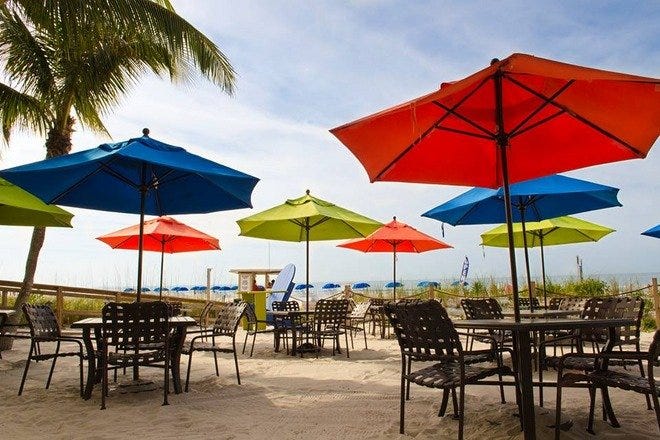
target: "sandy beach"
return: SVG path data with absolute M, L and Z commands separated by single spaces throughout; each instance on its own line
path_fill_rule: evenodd
M 332 356 L 327 350 L 316 357 L 294 358 L 272 350 L 272 335 L 258 335 L 253 357 L 239 355 L 242 385 L 237 385 L 231 355 L 224 355 L 220 361 L 220 377 L 215 377 L 211 354 L 195 355 L 189 392 L 170 396 L 170 406 L 161 407 L 162 395 L 160 390 L 127 395 L 111 389 L 106 411 L 100 411 L 100 387 L 96 387 L 90 401 L 83 401 L 78 394 L 76 361 L 69 358 L 59 359 L 50 390 L 44 389 L 50 363 L 31 364 L 25 391 L 21 397 L 16 396 L 29 344 L 24 340 L 16 340 L 12 350 L 3 352 L 0 362 L 0 430 L 3 439 L 102 439 L 136 437 L 145 439 L 206 438 L 235 439 L 262 439 L 271 438 L 294 439 L 455 439 L 458 423 L 450 417 L 436 417 L 442 391 L 415 386 L 411 390 L 411 399 L 406 406 L 406 434 L 398 434 L 400 356 L 396 340 L 368 337 L 369 350 L 365 350 L 362 339 L 358 338 L 348 360 L 344 354 Z M 597 419 L 596 426 L 597 438 L 584 431 L 588 414 L 588 392 L 583 389 L 568 389 L 564 401 L 564 420 L 571 419 L 575 422 L 571 430 L 562 433 L 562 439 L 657 439 L 658 435 L 653 411 L 647 411 L 643 395 L 616 390 L 612 391 L 614 409 L 622 426 L 616 429 Z M 466 439 L 522 439 L 511 389 L 507 391 L 508 404 L 500 404 L 496 387 L 467 386 L 466 413 Z M 545 408 L 537 408 L 537 434 L 540 439 L 552 439 L 553 432 L 548 426 L 554 422 L 554 389 L 547 389 Z M 143 369 L 142 377 L 151 377 L 160 387 L 163 373 L 154 369 Z M 647 345 L 650 336 L 648 332 L 644 337 Z

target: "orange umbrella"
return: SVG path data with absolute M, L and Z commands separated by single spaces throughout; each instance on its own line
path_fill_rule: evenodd
M 200 231 L 184 224 L 168 216 L 163 216 L 144 222 L 143 250 L 161 252 L 160 294 L 162 298 L 164 253 L 174 253 L 209 250 L 220 250 L 219 240 Z M 140 225 L 135 225 L 96 238 L 116 249 L 130 249 L 135 250 L 139 249 L 139 231 Z
M 338 245 L 338 247 L 342 247 L 357 250 L 364 252 L 393 252 L 393 298 L 396 299 L 396 256 L 397 252 L 419 253 L 439 249 L 452 248 L 452 246 L 423 233 L 408 225 L 397 221 L 395 216 L 392 222 L 384 225 L 369 235 L 364 238 L 352 240 Z
M 572 65 L 523 54 L 515 54 L 503 60 L 493 60 L 490 66 L 462 80 L 444 84 L 437 91 L 331 130 L 334 135 L 349 148 L 366 169 L 371 181 L 397 181 L 503 188 L 508 229 L 512 225 L 509 183 L 603 163 L 645 157 L 660 133 L 660 80 Z M 514 247 L 511 241 L 509 249 L 515 316 L 519 320 L 518 294 Z

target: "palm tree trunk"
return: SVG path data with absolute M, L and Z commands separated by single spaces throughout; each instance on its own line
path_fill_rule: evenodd
M 35 227 L 33 231 L 30 247 L 27 258 L 25 272 L 22 286 L 16 299 L 14 307 L 17 312 L 13 315 L 11 317 L 10 321 L 18 322 L 22 316 L 19 312 L 21 307 L 28 299 L 34 283 L 34 276 L 36 272 L 37 265 L 39 254 L 45 240 L 45 227 Z
M 27 258 L 25 272 L 22 286 L 16 299 L 14 306 L 16 313 L 10 317 L 10 322 L 15 323 L 21 320 L 22 313 L 19 313 L 23 304 L 27 302 L 33 286 L 39 255 L 45 240 L 45 227 L 35 227 L 33 233 Z M 49 130 L 46 142 L 46 159 L 68 154 L 72 148 L 71 137 L 75 120 L 73 117 L 67 117 L 64 124 L 56 124 Z

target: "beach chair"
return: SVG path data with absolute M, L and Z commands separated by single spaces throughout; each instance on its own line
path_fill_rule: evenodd
M 517 382 L 513 371 L 508 367 L 501 364 L 495 341 L 491 344 L 491 349 L 470 352 L 471 357 L 483 356 L 482 362 L 489 360 L 496 362 L 496 366 L 473 366 L 474 362 L 468 362 L 468 355 L 463 350 L 461 342 L 452 322 L 443 306 L 437 301 L 432 300 L 421 302 L 407 302 L 395 303 L 389 302 L 384 305 L 384 310 L 395 332 L 401 351 L 400 416 L 400 433 L 404 434 L 405 407 L 407 384 L 412 383 L 432 388 L 442 389 L 444 393 L 439 415 L 443 415 L 446 407 L 449 391 L 454 395 L 458 387 L 458 401 L 455 407 L 456 415 L 459 421 L 459 440 L 463 440 L 465 386 L 469 384 L 513 385 L 517 388 Z M 495 375 L 501 377 L 505 375 L 514 377 L 512 382 L 492 381 L 481 381 Z M 410 371 L 410 360 L 424 362 L 426 366 L 420 370 Z M 430 361 L 433 365 L 427 366 Z
M 111 367 L 115 369 L 137 366 L 161 368 L 164 370 L 163 405 L 168 405 L 170 361 L 171 356 L 169 319 L 171 310 L 165 302 L 159 301 L 147 302 L 122 303 L 112 302 L 105 305 L 102 310 L 103 325 L 102 329 L 103 345 L 100 360 L 100 366 L 102 373 L 102 385 L 101 410 L 106 408 L 105 401 L 108 394 L 108 369 Z
M 346 322 L 348 313 L 349 303 L 348 299 L 320 299 L 315 304 L 313 320 L 310 327 L 304 329 L 302 333 L 306 333 L 308 337 L 316 343 L 317 347 L 316 351 L 317 355 L 325 340 L 332 340 L 332 356 L 336 353 L 341 353 L 340 342 L 340 336 L 344 334 L 346 345 L 346 355 L 349 359 L 348 337 L 348 333 L 343 326 Z M 301 357 L 304 351 L 300 351 Z
M 367 343 L 366 334 L 368 330 L 367 327 L 368 315 L 370 315 L 370 310 L 371 304 L 367 301 L 358 303 L 353 307 L 347 320 L 343 326 L 345 330 L 349 331 L 351 343 L 351 348 L 354 349 L 353 335 L 361 331 L 364 337 L 365 349 L 367 349 Z
M 285 266 L 276 277 L 270 290 L 266 302 L 266 320 L 269 325 L 274 325 L 274 318 L 269 312 L 273 310 L 272 303 L 276 301 L 288 301 L 295 285 L 293 281 L 296 270 L 295 266 L 291 263 Z
M 84 355 L 82 342 L 80 339 L 63 335 L 60 325 L 51 307 L 47 305 L 41 305 L 23 304 L 22 309 L 27 320 L 30 330 L 30 348 L 18 393 L 19 397 L 22 394 L 31 361 L 37 362 L 52 359 L 52 363 L 46 384 L 46 389 L 49 388 L 57 359 L 61 357 L 68 357 L 75 356 L 79 358 L 80 382 L 80 394 L 82 397 L 83 391 L 83 363 Z M 75 350 L 60 351 L 62 343 L 73 343 Z M 56 343 L 55 352 L 44 352 L 44 348 L 50 343 Z
M 241 319 L 245 313 L 247 303 L 241 301 L 236 304 L 225 304 L 218 310 L 218 314 L 213 327 L 192 338 L 189 343 L 185 344 L 182 350 L 182 354 L 189 355 L 186 379 L 185 390 L 187 393 L 188 389 L 193 355 L 195 351 L 209 352 L 213 353 L 215 365 L 216 376 L 219 376 L 219 372 L 217 360 L 217 353 L 232 353 L 234 358 L 237 381 L 240 386 L 240 377 L 236 346 L 236 333 Z M 219 340 L 229 338 L 231 341 L 231 346 L 221 345 Z M 211 338 L 211 342 L 205 342 L 201 340 L 207 337 Z
M 564 375 L 561 362 L 558 373 L 556 407 L 555 440 L 560 439 L 562 387 L 575 385 L 586 382 L 590 392 L 590 404 L 587 431 L 595 435 L 593 427 L 595 404 L 596 389 L 601 389 L 604 411 L 612 426 L 616 428 L 620 426 L 613 409 L 609 395 L 608 388 L 616 388 L 644 394 L 648 400 L 652 400 L 658 429 L 660 435 L 660 408 L 658 396 L 660 392 L 659 386 L 656 382 L 654 368 L 660 365 L 660 330 L 656 330 L 653 340 L 647 353 L 639 350 L 602 353 L 583 354 L 582 357 L 589 360 L 593 367 L 592 371 L 580 374 L 572 373 Z M 637 375 L 624 371 L 611 369 L 612 365 L 624 363 L 629 361 L 636 363 L 646 362 L 647 368 L 647 374 L 643 375 L 643 370 Z M 561 360 L 568 360 L 574 355 L 568 354 L 563 356 Z
M 277 328 L 268 326 L 265 328 L 260 328 L 260 325 L 267 324 L 266 321 L 262 321 L 257 319 L 254 309 L 254 304 L 250 303 L 246 303 L 245 316 L 247 323 L 246 333 L 242 350 L 242 354 L 245 354 L 246 347 L 249 336 L 252 336 L 252 342 L 249 357 L 252 357 L 257 333 L 258 334 L 265 333 L 275 333 Z

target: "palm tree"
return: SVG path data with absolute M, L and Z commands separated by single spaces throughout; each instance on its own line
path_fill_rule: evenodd
M 21 127 L 45 136 L 46 158 L 69 154 L 72 146 L 71 135 L 76 122 L 89 129 L 109 135 L 102 121 L 102 115 L 108 113 L 123 95 L 148 71 L 161 76 L 168 75 L 171 80 L 186 80 L 201 76 L 219 86 L 222 91 L 232 94 L 235 74 L 228 60 L 213 42 L 175 13 L 168 0 L 0 0 L 0 60 L 3 70 L 0 86 L 0 119 L 4 140 L 9 143 L 12 128 Z M 32 287 L 39 254 L 45 238 L 45 228 L 35 228 L 30 245 L 23 285 L 16 301 L 16 310 L 27 300 Z

